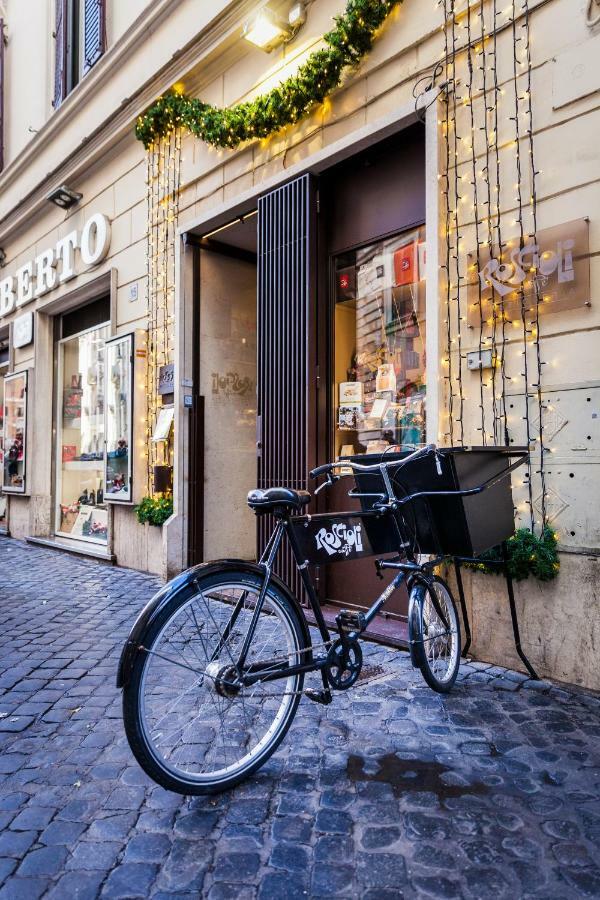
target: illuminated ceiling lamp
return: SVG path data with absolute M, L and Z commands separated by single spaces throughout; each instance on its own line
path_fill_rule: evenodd
M 268 53 L 279 45 L 292 39 L 306 19 L 305 3 L 296 1 L 291 8 L 287 21 L 282 19 L 268 6 L 263 7 L 245 22 L 243 29 L 243 37 L 248 41 Z

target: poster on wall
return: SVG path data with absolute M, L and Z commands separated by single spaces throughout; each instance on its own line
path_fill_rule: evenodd
M 26 461 L 27 412 L 27 371 L 21 373 L 5 376 L 4 384 L 3 447 L 4 451 L 2 487 L 4 491 L 14 493 L 25 493 Z

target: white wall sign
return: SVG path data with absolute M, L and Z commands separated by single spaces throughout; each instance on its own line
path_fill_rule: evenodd
M 17 349 L 31 344 L 33 340 L 33 312 L 30 311 L 14 319 L 12 325 L 12 341 L 13 347 Z
M 18 269 L 15 274 L 0 281 L 0 319 L 76 277 L 76 258 L 78 254 L 85 269 L 98 265 L 107 255 L 110 244 L 111 227 L 109 219 L 102 214 L 97 213 L 86 222 L 81 232 L 74 230 L 58 241 L 54 247 L 44 250 L 34 259 L 27 262 Z

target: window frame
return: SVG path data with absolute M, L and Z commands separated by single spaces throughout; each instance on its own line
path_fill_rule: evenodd
M 23 480 L 21 486 L 13 486 L 5 484 L 5 480 L 6 468 L 4 463 L 2 469 L 2 492 L 9 494 L 20 494 L 22 495 L 27 493 L 27 448 L 28 442 L 27 438 L 28 418 L 28 369 L 8 374 L 4 376 L 4 396 L 3 403 L 6 404 L 6 388 L 7 384 L 14 380 L 23 379 L 24 397 L 23 430 Z M 5 412 L 3 423 L 3 439 L 4 457 L 7 443 L 7 437 L 6 433 L 8 418 Z
M 105 387 L 104 436 L 104 502 L 126 505 L 134 504 L 133 495 L 134 484 L 133 471 L 133 426 L 135 385 L 134 380 L 134 333 L 115 336 L 106 340 L 104 349 L 105 355 L 105 381 L 107 386 L 110 375 L 108 365 L 110 348 L 119 344 L 129 345 L 129 386 L 128 409 L 128 429 L 127 433 L 128 449 L 128 496 L 123 498 L 112 496 L 107 492 L 108 482 L 108 456 L 107 425 L 109 413 L 108 398 L 108 386 Z

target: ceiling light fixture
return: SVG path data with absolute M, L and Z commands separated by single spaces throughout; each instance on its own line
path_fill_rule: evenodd
M 268 7 L 264 7 L 243 24 L 243 37 L 248 41 L 266 52 L 270 51 L 291 38 L 294 34 L 294 28 L 290 23 L 281 19 Z
M 46 199 L 61 208 L 67 210 L 76 204 L 81 200 L 83 195 L 70 189 L 65 185 L 61 185 L 49 194 Z

